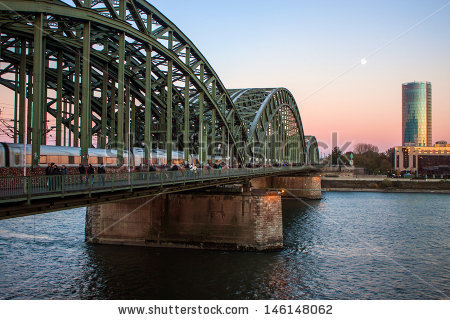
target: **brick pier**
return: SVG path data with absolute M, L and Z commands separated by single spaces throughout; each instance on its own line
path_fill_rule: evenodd
M 86 241 L 94 243 L 149 246 L 157 247 L 189 248 L 263 251 L 283 248 L 281 197 L 277 192 L 262 192 L 227 194 L 207 194 L 198 192 L 189 194 L 174 194 L 164 195 L 154 198 L 144 198 L 91 206 L 87 209 L 86 224 Z
M 307 199 L 318 200 L 322 198 L 321 187 L 321 176 L 317 174 L 318 175 L 306 176 L 292 176 L 268 177 L 252 179 L 250 182 L 253 190 L 262 190 L 273 189 L 286 190 L 282 197 L 297 197 Z
M 282 196 L 315 199 L 321 199 L 321 176 L 270 177 L 253 179 L 238 188 L 229 188 L 230 191 L 194 191 L 190 193 L 179 193 L 94 205 L 87 208 L 86 219 L 86 241 L 92 243 L 160 247 L 258 251 L 274 250 L 283 248 L 283 235 L 281 194 L 269 190 L 286 189 Z

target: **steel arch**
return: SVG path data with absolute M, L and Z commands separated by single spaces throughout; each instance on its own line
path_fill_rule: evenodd
M 306 147 L 307 163 L 309 165 L 315 165 L 319 164 L 319 150 L 318 143 L 315 136 L 314 136 L 309 135 L 305 136 Z
M 243 121 L 250 147 L 255 144 L 263 145 L 263 148 L 271 148 L 275 147 L 279 149 L 280 156 L 277 157 L 269 152 L 269 158 L 273 163 L 276 159 L 278 162 L 287 161 L 293 161 L 300 164 L 304 164 L 306 150 L 305 145 L 303 128 L 299 110 L 295 100 L 291 93 L 285 88 L 249 88 L 245 89 L 233 89 L 229 90 L 233 101 L 237 108 L 236 110 Z M 281 139 L 272 139 L 274 134 L 274 128 L 280 129 Z M 253 157 L 257 151 L 251 148 Z M 274 142 L 278 145 L 273 147 Z M 290 151 L 291 155 L 286 154 Z
M 148 150 L 155 146 L 166 148 L 169 159 L 173 148 L 184 151 L 185 160 L 192 153 L 197 153 L 204 163 L 210 154 L 212 161 L 215 155 L 227 156 L 241 164 L 247 161 L 246 147 L 267 142 L 266 133 L 279 130 L 279 140 L 294 146 L 297 162 L 305 163 L 305 145 L 299 110 L 290 92 L 285 88 L 227 90 L 207 60 L 183 32 L 155 8 L 145 0 L 72 0 L 73 4 L 57 0 L 16 1 L 0 1 L 1 57 L 0 84 L 18 92 L 19 99 L 15 118 L 14 141 L 21 143 L 32 140 L 33 148 L 33 167 L 39 164 L 40 144 L 46 144 L 48 115 L 54 118 L 56 135 L 55 144 L 80 145 L 83 161 L 88 161 L 87 149 L 93 145 L 93 137 L 97 136 L 97 147 L 117 148 L 120 158 L 125 147 L 145 145 L 147 158 L 152 155 Z M 291 160 L 284 150 L 279 160 Z M 255 148 L 251 148 L 251 158 L 256 158 Z M 62 136 L 68 130 L 68 140 Z

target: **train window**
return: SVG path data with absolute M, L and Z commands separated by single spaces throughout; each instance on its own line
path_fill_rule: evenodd
M 104 158 L 102 157 L 98 157 L 98 163 L 100 164 L 104 164 L 105 162 L 104 163 Z
M 74 164 L 75 163 L 74 160 L 74 156 L 68 156 L 68 164 Z
M 115 165 L 117 163 L 117 159 L 115 158 L 106 158 L 106 163 L 108 164 Z
M 68 156 L 59 156 L 59 163 L 62 164 L 68 164 L 69 161 Z
M 19 153 L 15 153 L 15 165 L 19 165 L 20 163 L 20 157 Z
M 59 162 L 59 156 L 47 156 L 47 163 L 53 163 L 58 164 Z
M 89 157 L 88 159 L 88 163 L 91 164 L 97 164 L 98 162 L 98 157 Z
M 40 158 L 40 162 L 41 164 L 45 164 L 48 163 L 47 160 L 47 156 L 43 155 L 41 155 Z

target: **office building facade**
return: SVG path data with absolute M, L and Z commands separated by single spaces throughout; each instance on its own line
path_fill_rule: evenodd
M 431 147 L 399 146 L 395 147 L 394 160 L 394 170 L 401 172 L 408 172 L 412 174 L 424 176 L 448 176 L 450 173 L 450 145 L 445 141 L 440 141 Z
M 402 146 L 432 146 L 432 91 L 430 82 L 412 82 L 402 84 Z

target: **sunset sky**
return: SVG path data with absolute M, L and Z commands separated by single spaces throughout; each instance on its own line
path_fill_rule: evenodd
M 227 88 L 284 86 L 293 93 L 300 108 L 305 134 L 313 134 L 322 142 L 331 145 L 331 132 L 338 132 L 339 146 L 348 140 L 353 143 L 366 142 L 377 145 L 383 151 L 392 146 L 401 144 L 401 86 L 403 82 L 418 81 L 431 81 L 433 93 L 433 141 L 450 139 L 450 1 L 361 1 L 239 0 L 215 1 L 155 0 L 150 2 L 176 24 L 196 45 L 209 61 Z M 361 61 L 365 56 L 368 63 L 362 65 Z
M 227 88 L 262 87 L 286 87 L 293 93 L 299 106 L 305 133 L 314 135 L 323 143 L 331 146 L 331 132 L 338 132 L 339 144 L 365 142 L 375 144 L 383 151 L 390 147 L 401 144 L 401 86 L 403 82 L 420 81 L 432 82 L 433 141 L 450 139 L 450 1 L 365 1 L 235 0 L 220 1 L 152 0 L 150 2 L 177 25 L 196 45 L 208 60 Z M 0 107 L 12 108 L 12 95 L 2 88 L 0 98 Z

